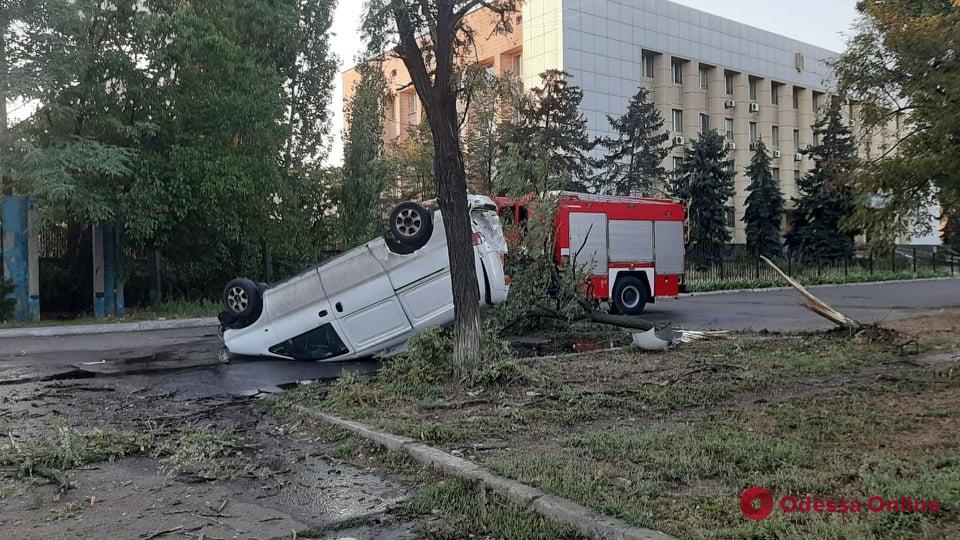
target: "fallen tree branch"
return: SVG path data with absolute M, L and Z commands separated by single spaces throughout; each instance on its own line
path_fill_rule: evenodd
M 759 257 L 772 268 L 796 290 L 800 295 L 802 300 L 801 305 L 816 314 L 829 320 L 835 324 L 845 329 L 856 331 L 861 329 L 864 326 L 859 322 L 836 310 L 809 292 L 805 287 L 782 271 L 780 268 L 765 256 Z

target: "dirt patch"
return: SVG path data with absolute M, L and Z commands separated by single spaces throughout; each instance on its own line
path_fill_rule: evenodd
M 290 538 L 293 531 L 313 530 L 317 537 L 324 537 L 326 528 L 368 516 L 380 516 L 409 496 L 408 487 L 326 456 L 331 452 L 315 440 L 287 433 L 254 399 L 224 396 L 193 399 L 147 387 L 129 389 L 97 379 L 55 381 L 5 386 L 0 405 L 0 464 L 5 460 L 14 465 L 0 468 L 0 538 L 144 538 L 168 530 L 167 537 L 242 538 Z M 395 538 L 413 538 L 411 522 L 394 520 L 390 523 L 353 527 L 361 537 L 374 537 L 386 530 Z M 67 490 L 39 475 L 52 464 L 70 463 L 56 474 L 71 486 Z M 44 461 L 34 465 L 15 458 L 28 450 Z M 33 443 L 39 439 L 51 446 L 49 455 Z

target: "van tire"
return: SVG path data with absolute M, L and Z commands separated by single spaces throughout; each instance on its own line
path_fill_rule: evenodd
M 638 277 L 630 275 L 631 276 L 622 276 L 617 279 L 613 291 L 613 296 L 611 300 L 614 311 L 618 314 L 632 316 L 639 315 L 643 312 L 648 296 L 648 288 L 646 282 Z
M 259 318 L 263 306 L 261 289 L 255 282 L 245 278 L 237 278 L 228 282 L 223 292 L 223 299 L 227 314 L 232 320 L 232 327 L 242 327 L 247 326 Z
M 398 254 L 409 254 L 425 246 L 431 237 L 433 230 L 433 213 L 416 202 L 409 201 L 397 205 L 390 214 L 389 221 L 389 229 L 384 238 L 390 250 Z

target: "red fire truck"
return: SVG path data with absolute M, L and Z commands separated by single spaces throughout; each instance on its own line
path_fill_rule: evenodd
M 642 312 L 647 302 L 654 302 L 657 297 L 678 297 L 680 278 L 684 270 L 684 226 L 685 212 L 682 204 L 668 199 L 595 195 L 570 192 L 553 194 L 558 200 L 555 227 L 554 259 L 557 265 L 573 262 L 589 272 L 589 294 L 591 298 L 609 302 L 614 312 L 633 316 Z M 521 229 L 535 195 L 518 200 L 495 198 L 501 218 L 506 227 L 513 223 Z

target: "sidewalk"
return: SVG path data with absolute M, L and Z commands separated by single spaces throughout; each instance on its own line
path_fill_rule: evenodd
M 48 337 L 93 334 L 100 334 L 175 329 L 209 327 L 215 327 L 219 325 L 217 317 L 207 317 L 204 318 L 147 320 L 141 321 L 95 324 L 71 325 L 0 329 L 0 339 L 9 338 L 36 337 Z

